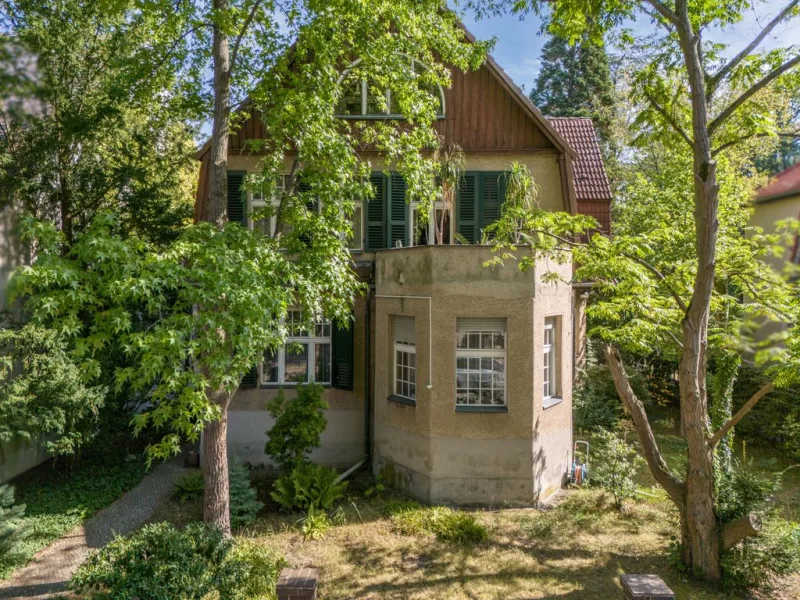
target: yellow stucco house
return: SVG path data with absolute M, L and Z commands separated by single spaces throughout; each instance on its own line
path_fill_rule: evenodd
M 353 219 L 355 234 L 350 250 L 354 267 L 370 289 L 354 306 L 354 326 L 344 332 L 329 323 L 319 323 L 313 331 L 299 331 L 288 341 L 301 344 L 267 353 L 234 396 L 229 415 L 229 450 L 251 463 L 269 463 L 263 451 L 271 421 L 264 404 L 282 388 L 288 392 L 300 381 L 318 381 L 326 387 L 328 425 L 313 461 L 346 468 L 365 460 L 386 480 L 426 501 L 455 504 L 532 504 L 561 488 L 572 461 L 572 397 L 576 312 L 580 307 L 569 284 L 543 283 L 544 264 L 523 273 L 515 265 L 493 269 L 483 267 L 490 248 L 477 244 L 482 229 L 499 217 L 504 197 L 504 172 L 513 160 L 526 164 L 541 188 L 540 202 L 547 210 L 594 214 L 607 230 L 611 195 L 591 120 L 579 118 L 547 119 L 491 58 L 477 72 L 453 71 L 451 88 L 440 89 L 438 129 L 446 145 L 457 143 L 466 153 L 466 171 L 442 245 L 427 245 L 434 235 L 416 227 L 418 206 L 406 201 L 404 181 L 397 173 L 372 172 L 375 198 L 357 206 Z M 255 198 L 241 186 L 248 172 L 257 172 L 261 158 L 247 142 L 263 135 L 258 112 L 254 111 L 230 138 L 228 215 L 246 227 L 258 227 L 248 213 L 270 199 Z M 364 85 L 362 96 L 350 97 L 340 111 L 342 119 L 392 118 L 370 113 Z M 197 206 L 202 208 L 208 188 L 210 152 L 208 144 L 197 152 L 201 164 Z M 572 265 L 548 265 L 570 279 Z M 470 245 L 456 244 L 456 233 L 470 241 Z M 286 155 L 287 173 L 293 157 Z

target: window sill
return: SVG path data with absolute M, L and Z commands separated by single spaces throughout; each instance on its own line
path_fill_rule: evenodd
M 416 405 L 416 401 L 408 398 L 403 397 L 398 395 L 393 394 L 389 396 L 388 395 L 387 400 L 399 404 L 415 407 Z
M 563 402 L 563 398 L 559 397 L 552 397 L 543 399 L 543 409 L 545 410 L 552 407 L 557 405 Z
M 275 390 L 286 388 L 292 389 L 297 388 L 298 385 L 303 385 L 307 383 L 316 383 L 314 382 L 284 382 L 286 383 L 265 384 L 261 384 L 257 387 L 260 389 Z M 320 385 L 325 389 L 332 389 L 332 384 L 328 383 L 317 384 Z
M 456 412 L 477 413 L 508 413 L 508 407 L 504 405 L 456 405 L 455 410 Z

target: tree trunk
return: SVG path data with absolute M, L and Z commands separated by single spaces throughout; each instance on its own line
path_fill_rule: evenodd
M 215 16 L 213 31 L 214 97 L 214 110 L 211 143 L 211 187 L 209 195 L 205 200 L 204 219 L 221 228 L 227 223 L 227 172 L 230 105 L 230 71 L 231 67 L 228 36 L 220 27 L 220 16 L 226 14 L 228 7 L 228 0 L 214 0 L 213 5 Z M 227 454 L 227 411 L 231 396 L 224 390 L 209 391 L 209 400 L 220 408 L 219 420 L 206 423 L 203 434 L 204 486 L 204 523 L 218 526 L 226 537 L 230 536 L 228 461 Z M 226 332 L 219 332 L 223 339 Z
M 221 409 L 220 419 L 206 423 L 203 433 L 204 490 L 204 523 L 212 524 L 219 528 L 225 537 L 231 537 L 229 491 L 229 480 L 227 450 L 227 411 L 230 398 L 228 392 L 221 391 L 216 395 L 215 402 Z

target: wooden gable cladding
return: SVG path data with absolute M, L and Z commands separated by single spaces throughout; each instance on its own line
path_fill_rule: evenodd
M 518 99 L 505 88 L 485 64 L 480 69 L 466 73 L 453 69 L 451 85 L 445 92 L 445 117 L 437 122 L 436 128 L 447 144 L 456 143 L 466 151 L 529 150 L 555 149 L 555 147 L 525 110 Z

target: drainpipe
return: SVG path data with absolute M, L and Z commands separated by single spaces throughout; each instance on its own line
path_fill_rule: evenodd
M 364 413 L 364 441 L 365 447 L 364 449 L 365 461 L 371 457 L 371 398 L 372 394 L 371 383 L 371 313 L 372 291 L 372 276 L 371 276 L 366 295 L 365 324 L 364 387 L 365 406 Z

